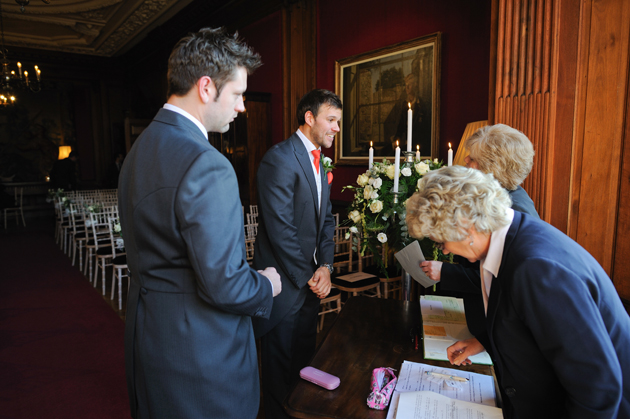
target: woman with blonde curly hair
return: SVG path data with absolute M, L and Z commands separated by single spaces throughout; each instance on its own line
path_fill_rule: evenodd
M 459 166 L 451 166 L 428 173 L 421 180 L 418 191 L 407 203 L 407 222 L 410 234 L 418 238 L 428 237 L 442 244 L 444 253 L 453 253 L 480 264 L 486 348 L 492 356 L 503 403 L 504 418 L 630 418 L 630 319 L 609 277 L 593 257 L 578 244 L 561 232 L 543 221 L 511 209 L 508 194 L 492 175 Z M 454 365 L 470 364 L 470 357 L 485 349 L 478 338 L 458 342 L 448 348 L 449 361 Z

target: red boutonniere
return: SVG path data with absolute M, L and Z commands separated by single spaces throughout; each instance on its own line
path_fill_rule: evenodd
M 334 168 L 334 166 L 331 158 L 324 156 L 323 155 L 322 162 L 323 166 L 325 171 L 326 171 L 328 184 L 330 185 L 332 182 L 333 178 L 332 171 Z
M 329 186 L 331 184 L 333 180 L 333 176 L 332 172 L 328 171 L 330 172 L 327 172 L 327 178 Z

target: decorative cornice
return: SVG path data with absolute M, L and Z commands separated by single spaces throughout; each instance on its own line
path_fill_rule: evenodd
M 97 50 L 98 55 L 111 56 L 122 47 L 148 24 L 152 21 L 155 16 L 160 14 L 164 10 L 176 3 L 176 0 L 147 0 L 141 4 L 139 8 L 134 11 L 107 39 Z

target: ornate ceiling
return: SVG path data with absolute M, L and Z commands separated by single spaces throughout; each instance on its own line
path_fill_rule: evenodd
M 13 46 L 110 57 L 122 54 L 144 38 L 148 32 L 165 22 L 194 0 L 45 0 L 50 4 L 45 4 L 43 0 L 31 0 L 22 13 L 16 0 L 1 0 L 5 45 L 9 48 Z

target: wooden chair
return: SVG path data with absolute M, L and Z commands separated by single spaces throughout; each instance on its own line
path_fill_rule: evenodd
M 118 219 L 117 206 L 110 206 L 108 207 L 103 207 L 99 213 L 93 214 L 97 224 L 93 226 L 100 236 L 107 239 L 107 241 L 103 241 L 104 245 L 97 245 L 95 252 L 96 268 L 94 273 L 93 286 L 97 286 L 99 267 L 101 268 L 102 276 L 102 294 L 105 295 L 106 289 L 106 267 L 112 265 L 112 261 L 115 256 L 115 248 L 113 247 L 111 238 L 113 233 L 113 227 L 110 220 L 113 219 Z
M 335 249 L 333 265 L 337 273 L 344 271 L 350 271 L 353 263 L 352 252 L 352 235 L 350 234 L 349 227 L 336 227 L 334 233 L 333 237 L 335 245 Z M 349 238 L 345 238 L 347 234 Z
M 129 278 L 127 261 L 124 246 L 122 247 L 118 244 L 118 239 L 114 234 L 113 227 L 110 230 L 110 243 L 112 251 L 112 258 L 111 262 L 112 268 L 112 276 L 111 293 L 110 300 L 114 299 L 115 290 L 117 285 L 118 291 L 118 309 L 122 310 L 122 279 L 127 277 L 128 283 L 128 290 L 129 288 Z M 118 217 L 110 217 L 110 226 L 113 226 L 118 221 Z
M 357 260 L 358 262 L 356 271 L 352 269 L 352 262 L 350 264 L 351 268 L 346 272 L 336 273 L 332 275 L 331 281 L 333 286 L 354 296 L 360 294 L 371 297 L 381 297 L 380 286 L 380 280 L 378 276 L 367 272 L 363 272 L 363 262 L 365 258 L 369 258 L 369 255 L 361 255 L 357 252 Z M 352 261 L 353 256 L 352 244 L 350 247 L 350 261 Z M 360 250 L 360 239 L 357 238 L 356 248 Z M 350 240 L 353 240 L 353 235 L 350 231 Z
M 3 212 L 4 218 L 4 228 L 7 229 L 7 218 L 9 214 L 13 213 L 16 218 L 16 225 L 19 225 L 19 215 L 22 218 L 23 226 L 25 226 L 25 221 L 23 211 L 23 187 L 14 187 L 14 206 L 12 207 L 4 208 Z
M 325 314 L 334 312 L 339 313 L 342 307 L 341 297 L 341 293 L 339 289 L 333 287 L 330 292 L 328 296 L 320 301 L 320 311 L 318 315 L 319 319 L 317 327 L 318 334 L 323 328 L 325 316 Z M 333 308 L 333 302 L 335 305 Z
M 72 266 L 76 265 L 75 264 L 77 252 L 79 256 L 79 269 L 83 271 L 83 257 L 84 247 L 87 241 L 88 237 L 85 224 L 86 218 L 84 205 L 70 204 L 69 215 L 71 228 L 70 235 L 70 240 L 72 243 Z
M 386 299 L 391 295 L 400 299 L 402 298 L 402 279 L 401 272 L 393 260 L 386 269 L 387 275 L 382 271 L 378 265 L 373 263 L 367 266 L 363 265 L 363 271 L 366 272 L 371 273 L 379 277 L 382 288 L 382 296 Z M 385 258 L 384 253 L 380 257 Z
M 246 259 L 250 266 L 251 266 L 253 262 L 254 252 L 254 245 L 255 239 L 246 239 L 245 243 L 246 245 Z

